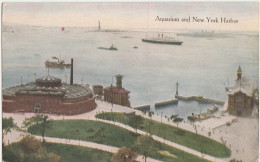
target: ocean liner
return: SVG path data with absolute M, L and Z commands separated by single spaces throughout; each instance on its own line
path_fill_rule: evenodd
M 143 37 L 142 42 L 154 43 L 161 44 L 165 44 L 178 45 L 182 45 L 183 42 L 169 37 L 164 38 L 162 33 L 161 37 L 159 33 L 158 38 L 144 38 Z

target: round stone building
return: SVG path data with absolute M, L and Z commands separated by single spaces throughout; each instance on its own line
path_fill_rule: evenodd
M 44 113 L 64 115 L 72 115 L 84 113 L 92 110 L 96 108 L 96 104 L 93 96 L 92 91 L 88 86 L 70 83 L 71 84 L 63 83 L 62 84 L 61 79 L 49 75 L 44 77 L 36 79 L 36 82 L 31 82 L 26 84 L 3 89 L 2 93 L 3 95 L 2 108 L 3 112 L 29 112 Z

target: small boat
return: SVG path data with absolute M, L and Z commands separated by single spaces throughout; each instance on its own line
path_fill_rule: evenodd
M 136 45 L 132 48 L 137 49 L 138 47 Z
M 228 91 L 232 90 L 234 88 L 232 87 L 225 87 L 225 90 Z
M 71 67 L 71 64 L 66 64 L 64 60 L 61 60 L 56 57 L 52 57 L 53 59 L 57 59 L 59 61 L 51 61 L 47 60 L 45 63 L 46 68 L 47 67 L 54 68 L 66 68 L 64 67 L 68 68 Z
M 109 50 L 118 50 L 114 44 L 112 44 L 109 48 L 103 47 L 98 47 L 98 49 Z
M 128 36 L 122 36 L 124 37 L 120 37 L 123 38 L 133 38 Z

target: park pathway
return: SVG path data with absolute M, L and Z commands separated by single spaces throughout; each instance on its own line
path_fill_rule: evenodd
M 55 143 L 65 144 L 78 146 L 101 150 L 106 152 L 115 153 L 120 149 L 117 147 L 101 144 L 79 140 L 66 139 L 62 138 L 44 137 L 44 138 L 46 142 Z M 147 157 L 147 161 L 150 162 L 161 162 L 161 161 Z M 139 162 L 144 162 L 144 159 L 142 155 L 139 155 L 136 160 L 141 161 Z M 43 138 L 40 136 L 35 136 L 35 137 L 40 140 Z
M 166 140 L 160 137 L 153 135 L 152 134 L 153 139 L 162 143 L 169 145 L 169 146 L 174 147 L 178 149 L 194 155 L 208 160 L 210 161 L 217 162 L 224 162 L 224 159 L 218 158 L 205 154 L 203 154 L 200 152 L 187 147 L 176 143 L 168 140 Z M 133 132 L 136 132 L 136 130 L 133 128 L 127 125 L 122 124 L 122 123 L 106 120 L 96 118 L 97 121 L 100 121 L 111 124 L 118 126 Z M 137 129 L 137 132 L 139 134 L 144 135 L 148 134 L 148 133 L 141 130 Z

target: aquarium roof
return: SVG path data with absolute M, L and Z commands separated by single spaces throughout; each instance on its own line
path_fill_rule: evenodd
M 26 84 L 12 87 L 4 89 L 2 91 L 4 96 L 10 96 L 23 95 L 27 94 L 31 95 L 58 96 L 62 96 L 65 98 L 75 98 L 87 96 L 87 95 L 92 94 L 92 90 L 86 85 L 81 85 L 77 84 L 69 85 L 71 84 L 62 83 L 61 86 L 55 87 L 51 87 L 37 86 L 35 82 L 31 82 Z

